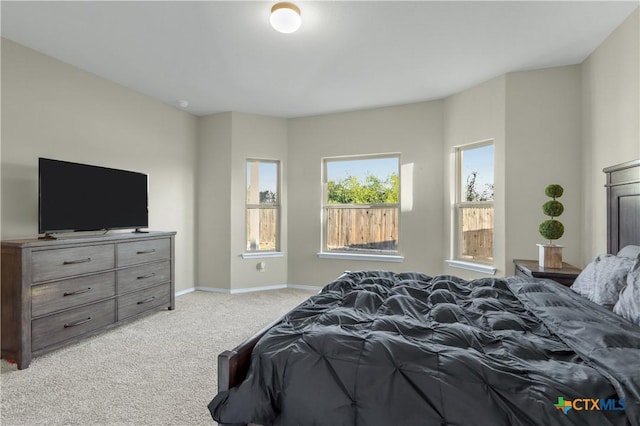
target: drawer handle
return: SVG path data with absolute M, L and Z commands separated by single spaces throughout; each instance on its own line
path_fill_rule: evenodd
M 140 301 L 137 302 L 138 305 L 144 304 L 152 301 L 155 300 L 155 296 L 151 297 L 147 299 Z
M 156 251 L 155 249 L 151 249 L 149 250 L 137 251 L 137 254 L 146 254 L 155 253 Z
M 85 289 L 72 292 L 67 292 L 63 293 L 63 296 L 69 296 L 76 295 L 84 293 L 91 291 L 91 288 L 87 288 Z
M 64 324 L 64 328 L 68 328 L 78 326 L 82 324 L 86 323 L 92 320 L 92 319 L 90 316 L 89 318 L 72 323 L 70 323 Z
M 153 273 L 150 273 L 145 275 L 139 276 L 136 278 L 139 280 L 150 278 L 155 276 L 157 274 Z
M 69 265 L 83 263 L 89 262 L 92 260 L 89 256 L 89 258 L 74 260 L 69 261 L 65 261 L 64 260 L 63 265 Z

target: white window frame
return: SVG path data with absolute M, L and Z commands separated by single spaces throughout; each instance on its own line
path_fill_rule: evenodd
M 463 170 L 463 155 L 464 151 L 483 147 L 493 145 L 495 151 L 495 144 L 493 139 L 489 139 L 455 147 L 453 152 L 455 161 L 454 167 L 455 171 L 453 182 L 455 198 L 452 206 L 451 227 L 452 236 L 451 259 L 446 262 L 451 266 L 494 275 L 497 269 L 493 266 L 495 261 L 495 246 L 494 246 L 491 260 L 474 259 L 462 256 L 463 236 L 461 218 L 461 209 L 472 207 L 492 207 L 495 214 L 495 206 L 494 201 L 481 201 L 475 202 L 463 201 L 463 185 L 465 177 L 462 176 Z M 495 242 L 495 220 L 494 218 L 493 231 L 493 237 Z M 494 183 L 495 181 L 495 160 L 494 162 Z
M 404 257 L 400 255 L 401 199 L 401 158 L 400 153 L 386 153 L 382 154 L 375 154 L 346 156 L 326 157 L 322 159 L 322 223 L 321 250 L 318 254 L 318 258 L 327 258 L 351 260 L 377 261 L 390 262 L 400 262 L 404 261 Z M 328 195 L 327 166 L 328 162 L 378 159 L 380 158 L 393 158 L 397 159 L 398 167 L 397 171 L 399 183 L 398 203 L 362 204 L 328 204 Z M 326 209 L 339 208 L 350 208 L 356 208 L 370 209 L 387 208 L 396 208 L 398 213 L 396 250 L 385 250 L 381 249 L 369 250 L 365 249 L 349 251 L 344 250 L 328 249 L 327 244 L 327 234 L 328 230 Z
M 281 201 L 282 194 L 281 190 L 282 180 L 282 168 L 280 160 L 256 158 L 247 158 L 245 162 L 245 184 L 244 188 L 245 192 L 244 196 L 245 202 L 245 220 L 244 245 L 245 251 L 242 256 L 244 258 L 250 258 L 276 256 L 278 257 L 282 256 L 280 251 L 281 243 Z M 246 191 L 249 186 L 249 176 L 247 172 L 247 168 L 250 162 L 267 163 L 275 164 L 277 177 L 276 190 L 277 197 L 275 204 L 257 204 L 248 202 Z M 249 239 L 247 232 L 247 225 L 249 218 L 249 209 L 276 209 L 276 217 L 275 248 L 271 249 L 252 249 L 247 247 L 247 242 Z

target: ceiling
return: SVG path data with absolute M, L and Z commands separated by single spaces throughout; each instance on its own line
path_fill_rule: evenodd
M 445 1 L 298 1 L 303 21 L 301 29 L 293 34 L 280 34 L 269 26 L 269 10 L 276 1 L 197 1 L 55 2 L 1 2 L 1 33 L 4 37 L 176 107 L 178 100 L 188 100 L 187 111 L 197 115 L 234 111 L 281 117 L 296 117 L 440 99 L 509 72 L 580 63 L 640 4 L 639 0 L 627 1 L 604 1 L 535 1 Z

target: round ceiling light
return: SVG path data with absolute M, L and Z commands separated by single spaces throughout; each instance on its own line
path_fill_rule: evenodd
M 295 4 L 287 2 L 281 2 L 274 5 L 271 9 L 270 23 L 274 29 L 282 33 L 292 33 L 299 29 L 301 22 L 301 18 L 300 9 Z

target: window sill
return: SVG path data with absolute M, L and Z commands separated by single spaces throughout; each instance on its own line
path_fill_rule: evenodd
M 318 257 L 322 259 L 334 259 L 351 260 L 368 261 L 391 262 L 395 262 L 399 263 L 404 261 L 404 256 L 398 255 L 381 255 L 361 253 L 357 254 L 353 253 L 325 252 L 317 253 Z
M 241 254 L 241 257 L 244 259 L 268 258 L 284 257 L 284 253 L 282 252 L 246 252 Z
M 495 275 L 497 270 L 495 267 L 488 265 L 477 263 L 463 261 L 457 260 L 446 260 L 446 262 L 449 266 L 462 269 L 483 273 L 490 275 Z

